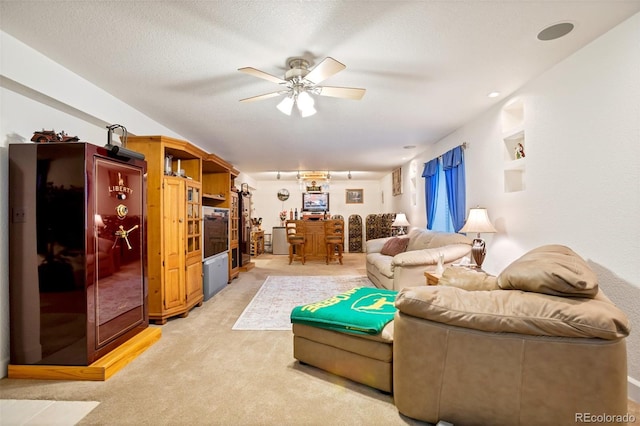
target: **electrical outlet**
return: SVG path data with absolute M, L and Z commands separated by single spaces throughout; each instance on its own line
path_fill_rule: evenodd
M 19 207 L 17 208 L 13 208 L 12 219 L 13 223 L 22 223 L 26 222 L 26 214 L 24 208 Z

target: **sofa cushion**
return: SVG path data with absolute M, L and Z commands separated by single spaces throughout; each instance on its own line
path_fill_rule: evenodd
M 437 322 L 465 328 L 498 333 L 514 333 L 539 336 L 594 338 L 613 340 L 627 336 L 631 328 L 626 315 L 614 305 L 606 301 L 588 298 L 568 298 L 515 290 L 509 291 L 467 291 L 459 288 L 444 286 L 423 286 L 402 289 L 396 299 L 396 308 L 404 314 Z
M 445 269 L 438 282 L 438 285 L 455 287 L 464 289 L 469 291 L 484 290 L 496 290 L 500 289 L 497 283 L 497 278 L 483 271 L 479 270 L 462 267 L 450 267 Z
M 394 273 L 392 266 L 392 261 L 393 257 L 387 256 L 380 253 L 368 253 L 366 256 L 367 262 L 374 266 L 379 272 L 381 274 L 388 278 L 393 279 Z
M 409 240 L 407 237 L 393 237 L 388 240 L 383 246 L 380 252 L 381 254 L 390 256 L 394 256 L 405 251 L 407 247 Z
M 469 238 L 461 234 L 432 231 L 425 229 L 416 228 L 409 232 L 409 242 L 406 250 L 410 251 L 441 247 L 442 247 L 454 244 L 466 244 L 470 246 L 472 242 Z
M 594 297 L 598 291 L 597 276 L 583 259 L 568 247 L 560 245 L 546 245 L 530 251 L 509 265 L 498 275 L 498 285 L 503 289 L 515 289 L 532 292 L 561 296 Z

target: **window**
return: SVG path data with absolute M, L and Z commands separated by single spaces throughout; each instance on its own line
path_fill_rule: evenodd
M 435 201 L 435 217 L 433 223 L 432 230 L 452 233 L 455 232 L 452 221 L 449 206 L 447 194 L 446 183 L 442 162 L 438 161 L 438 183 Z

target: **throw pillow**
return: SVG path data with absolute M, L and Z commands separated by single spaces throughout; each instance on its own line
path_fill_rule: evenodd
M 546 245 L 530 251 L 509 265 L 498 277 L 498 285 L 503 289 L 513 289 L 559 296 L 569 296 L 593 298 L 598 292 L 597 276 L 584 260 L 571 249 L 561 245 Z
M 409 242 L 409 238 L 393 237 L 386 242 L 382 248 L 380 253 L 384 255 L 394 256 L 405 251 Z

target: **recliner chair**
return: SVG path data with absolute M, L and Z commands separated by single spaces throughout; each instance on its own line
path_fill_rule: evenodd
M 411 287 L 401 290 L 396 300 L 397 313 L 394 322 L 393 365 L 394 399 L 399 412 L 409 417 L 433 423 L 442 420 L 462 425 L 574 425 L 593 415 L 622 416 L 627 412 L 627 360 L 625 339 L 630 330 L 628 319 L 598 288 L 596 276 L 582 259 L 567 247 L 554 245 L 533 250 L 514 262 L 495 278 L 482 272 L 456 268 L 446 269 L 438 286 Z

